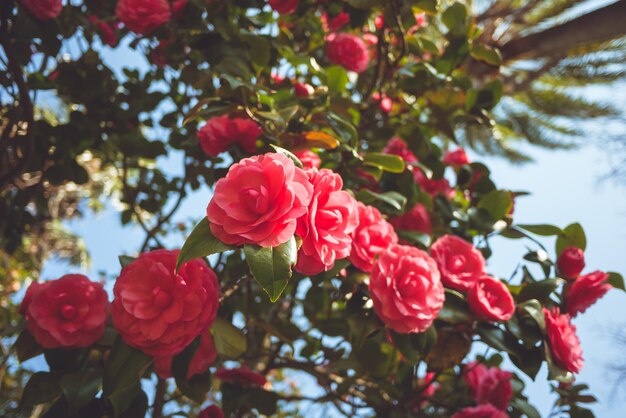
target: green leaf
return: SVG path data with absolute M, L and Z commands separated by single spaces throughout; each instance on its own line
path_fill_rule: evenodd
M 182 264 L 193 259 L 204 257 L 217 253 L 236 249 L 237 247 L 222 243 L 212 233 L 209 226 L 208 219 L 205 217 L 196 225 L 184 243 L 182 248 L 178 256 L 176 267 L 177 271 Z
M 525 400 L 517 397 L 514 397 L 510 400 L 510 404 L 513 409 L 518 411 L 524 414 L 528 418 L 541 418 L 540 414 L 535 407 L 530 404 Z
M 518 295 L 518 302 L 526 301 L 532 299 L 536 299 L 540 301 L 546 301 L 555 289 L 559 286 L 559 279 L 547 279 L 524 285 Z
M 240 37 L 244 42 L 248 44 L 249 48 L 249 52 L 253 63 L 260 67 L 264 67 L 268 65 L 270 58 L 271 52 L 271 48 L 270 43 L 265 37 L 257 35 L 249 34 L 245 34 Z
M 410 363 L 416 363 L 429 354 L 435 344 L 437 337 L 436 327 L 432 326 L 422 333 L 416 333 L 402 334 L 391 331 L 390 334 L 394 345 Z
M 624 280 L 623 276 L 621 274 L 614 272 L 608 272 L 609 277 L 607 281 L 607 283 L 614 287 L 614 288 L 619 289 L 623 291 L 626 291 Z
M 119 336 L 112 348 L 104 368 L 103 381 L 103 396 L 111 406 L 115 416 L 119 416 L 123 412 L 130 406 L 141 390 L 140 379 L 143 374 L 152 362 L 152 357 L 148 356 L 140 351 L 130 347 L 124 343 Z
M 331 112 L 326 113 L 326 118 L 332 128 L 341 138 L 345 143 L 351 144 L 355 146 L 358 140 L 358 133 L 356 129 L 353 124 L 347 121 L 335 113 Z
M 67 401 L 69 414 L 72 415 L 82 407 L 90 402 L 97 394 L 100 390 L 102 383 L 102 370 L 98 369 L 84 369 L 62 376 L 60 380 L 60 386 Z
M 190 379 L 187 379 L 189 367 L 196 352 L 200 344 L 201 337 L 198 337 L 184 349 L 183 352 L 175 356 L 172 361 L 172 373 L 175 379 L 178 388 L 182 394 L 200 404 L 204 402 L 212 384 L 210 371 L 208 372 L 192 376 Z
M 353 349 L 358 350 L 363 344 L 366 339 L 382 327 L 380 322 L 375 315 L 364 315 L 362 311 L 355 315 L 349 315 L 347 318 L 348 325 L 350 329 L 350 337 Z
M 297 167 L 302 168 L 303 166 L 301 161 L 294 154 L 287 150 L 281 147 L 277 146 L 273 144 L 269 144 L 276 152 L 284 155 L 291 159 Z
M 430 14 L 434 14 L 437 13 L 437 0 L 415 0 L 411 1 L 411 3 L 414 7 Z
M 16 351 L 18 360 L 22 363 L 43 353 L 43 349 L 36 341 L 32 335 L 28 330 L 24 329 L 19 335 L 17 339 L 14 344 L 14 347 Z
M 276 302 L 286 287 L 289 280 L 292 274 L 292 266 L 297 262 L 297 247 L 295 238 L 291 237 L 288 241 L 275 247 L 261 247 L 257 245 L 249 244 L 244 245 L 244 253 L 251 273 L 269 296 L 271 301 Z
M 499 66 L 502 62 L 502 58 L 499 50 L 482 44 L 475 44 L 470 51 L 470 55 L 475 59 L 486 63 L 495 66 Z
M 495 221 L 501 219 L 508 214 L 513 204 L 510 192 L 505 190 L 493 190 L 481 198 L 477 206 L 480 209 L 485 209 L 492 217 Z
M 467 8 L 463 4 L 456 2 L 442 13 L 442 21 L 446 27 L 450 30 L 452 30 L 458 26 L 464 25 L 467 18 Z
M 455 324 L 473 321 L 475 319 L 472 314 L 467 303 L 462 295 L 457 291 L 446 289 L 445 292 L 445 298 L 444 305 L 440 312 L 439 311 L 438 319 L 442 321 Z
M 349 80 L 347 71 L 341 66 L 334 65 L 326 68 L 326 84 L 331 92 L 337 93 L 341 93 L 346 90 Z
M 389 213 L 394 215 L 398 215 L 404 211 L 407 201 L 406 197 L 399 193 L 393 191 L 382 193 L 377 193 L 364 188 L 356 193 L 356 198 L 365 204 L 378 206 L 384 213 Z M 381 207 L 376 203 L 381 203 L 383 207 Z
M 241 357 L 247 350 L 247 341 L 246 337 L 241 330 L 232 325 L 231 323 L 221 318 L 217 318 L 211 327 L 211 331 L 213 335 L 216 349 L 219 355 L 228 359 L 235 359 Z
M 363 159 L 363 163 L 366 165 L 377 167 L 385 171 L 395 173 L 402 173 L 405 168 L 404 162 L 401 157 L 396 155 L 380 153 L 367 153 Z
M 52 372 L 36 372 L 31 376 L 22 393 L 19 406 L 20 409 L 25 409 L 30 408 L 36 405 L 51 402 L 63 395 L 59 383 L 59 374 Z
M 579 223 L 573 223 L 564 228 L 562 232 L 558 237 L 556 243 L 556 250 L 557 256 L 561 254 L 565 248 L 572 246 L 580 248 L 584 251 L 586 248 L 586 237 L 584 231 L 582 227 Z
M 547 224 L 536 224 L 532 225 L 526 224 L 519 224 L 515 226 L 537 235 L 544 236 L 558 236 L 564 232 L 558 227 L 553 225 Z
M 129 264 L 133 262 L 136 258 L 124 255 L 120 255 L 119 257 L 118 255 L 118 259 L 122 268 L 126 267 Z

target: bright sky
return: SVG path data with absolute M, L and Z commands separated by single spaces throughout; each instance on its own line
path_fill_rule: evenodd
M 573 151 L 544 151 L 536 149 L 528 150 L 537 162 L 521 166 L 515 166 L 501 159 L 473 157 L 486 163 L 491 169 L 497 185 L 503 188 L 529 191 L 533 195 L 517 199 L 514 219 L 518 223 L 552 223 L 562 227 L 577 221 L 583 225 L 587 234 L 588 242 L 586 271 L 601 270 L 626 273 L 626 229 L 623 224 L 626 217 L 626 185 L 619 186 L 609 181 L 602 182 L 598 179 L 608 172 L 608 157 L 603 140 L 604 134 L 626 134 L 622 129 L 624 125 L 595 125 L 595 137 L 584 139 L 585 146 Z M 616 347 L 610 335 L 613 331 L 625 325 L 626 294 L 614 289 L 597 304 L 575 320 L 584 351 L 585 366 L 578 380 L 590 384 L 592 392 L 601 400 L 593 409 L 599 418 L 622 418 L 625 414 L 621 407 L 626 399 L 626 385 L 619 388 L 615 397 L 611 398 L 615 383 L 608 373 L 616 359 L 626 365 L 625 347 Z M 92 267 L 86 273 L 96 280 L 99 270 L 114 274 L 119 271 L 118 254 L 135 254 L 143 239 L 143 232 L 136 226 L 121 227 L 118 213 L 111 208 L 95 216 L 73 222 L 68 226 L 83 237 L 92 257 Z M 489 262 L 489 271 L 502 277 L 508 277 L 525 252 L 525 242 L 497 238 L 492 245 L 494 253 Z M 201 220 L 210 197 L 208 190 L 204 188 L 188 197 L 178 214 L 177 220 Z M 532 403 L 539 407 L 543 415 L 547 415 L 553 399 L 548 393 L 543 369 L 536 381 L 526 389 Z M 619 108 L 626 109 L 626 83 L 595 91 L 590 94 L 595 98 L 609 100 Z M 137 56 L 129 52 L 112 51 L 107 48 L 106 59 L 113 67 L 135 61 Z M 52 260 L 44 268 L 43 279 L 52 279 L 69 272 L 67 265 Z M 168 243 L 173 246 L 180 245 L 183 237 L 175 237 Z M 170 167 L 176 166 L 177 157 L 164 163 Z M 553 243 L 548 241 L 548 249 L 553 249 Z

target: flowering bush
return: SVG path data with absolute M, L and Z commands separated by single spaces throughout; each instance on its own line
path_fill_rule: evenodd
M 574 417 L 588 417 L 586 385 L 573 383 L 583 366 L 582 348 L 571 318 L 582 314 L 612 288 L 625 288 L 620 274 L 600 271 L 583 274 L 587 242 L 582 225 L 524 224 L 514 216 L 514 203 L 523 194 L 497 186 L 487 167 L 473 158 L 474 132 L 511 131 L 497 124 L 494 109 L 504 95 L 512 95 L 510 72 L 499 72 L 510 55 L 502 55 L 467 3 L 424 0 L 370 1 L 265 0 L 221 1 L 118 0 L 114 2 L 9 0 L 0 20 L 8 87 L 17 110 L 2 108 L 2 148 L 0 174 L 13 182 L 0 190 L 8 204 L 0 203 L 3 250 L 43 245 L 29 235 L 42 228 L 58 234 L 58 222 L 36 223 L 52 211 L 70 213 L 86 211 L 85 198 L 111 197 L 124 225 L 134 223 L 145 231 L 145 241 L 134 255 L 121 255 L 111 288 L 76 274 L 30 284 L 17 311 L 11 302 L 21 300 L 16 288 L 6 308 L 11 324 L 2 338 L 13 346 L 1 374 L 19 369 L 18 382 L 0 403 L 0 415 L 53 417 L 284 416 L 312 408 L 334 408 L 348 416 L 413 417 L 540 417 L 523 387 L 544 366 L 554 387 L 555 403 Z M 493 237 L 522 241 L 529 249 L 517 270 L 496 276 L 490 257 L 512 257 L 492 251 Z M 64 105 L 58 116 L 32 101 L 42 89 Z M 192 192 L 193 223 L 174 215 Z M 35 371 L 17 364 L 42 354 L 48 366 Z M 138 69 L 126 62 L 126 54 L 142 61 Z

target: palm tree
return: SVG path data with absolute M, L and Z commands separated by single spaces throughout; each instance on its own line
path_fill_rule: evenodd
M 469 143 L 487 152 L 505 155 L 514 161 L 523 161 L 529 159 L 511 144 L 516 141 L 525 140 L 532 144 L 549 148 L 571 147 L 586 133 L 583 122 L 602 118 L 624 118 L 624 113 L 613 105 L 588 98 L 589 87 L 610 85 L 624 79 L 626 72 L 626 1 L 622 0 L 581 14 L 581 10 L 598 2 L 574 0 L 486 0 L 475 3 L 476 24 L 483 29 L 480 40 L 498 49 L 502 57 L 501 73 L 504 78 L 504 98 L 493 111 L 494 125 L 490 127 L 471 127 L 466 136 Z M 490 68 L 472 63 L 475 67 L 469 71 L 488 76 Z M 623 149 L 624 139 L 618 137 L 616 145 Z

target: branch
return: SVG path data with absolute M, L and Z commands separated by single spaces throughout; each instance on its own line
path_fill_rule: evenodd
M 586 14 L 562 24 L 534 34 L 512 40 L 501 46 L 500 50 L 505 61 L 511 61 L 526 58 L 552 57 L 562 55 L 575 48 L 620 37 L 626 35 L 626 26 L 624 22 L 626 18 L 626 0 L 620 0 L 614 3 Z

